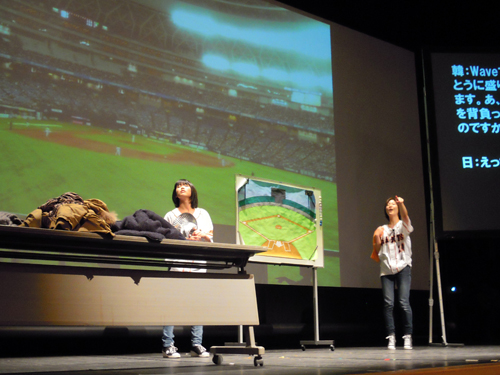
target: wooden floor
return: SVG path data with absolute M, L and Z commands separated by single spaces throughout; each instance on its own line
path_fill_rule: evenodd
M 469 346 L 457 347 L 425 346 L 407 350 L 389 351 L 385 348 L 337 348 L 333 351 L 326 347 L 307 348 L 304 352 L 300 349 L 288 350 L 268 350 L 263 356 L 263 366 L 254 367 L 254 357 L 246 355 L 225 354 L 220 365 L 213 364 L 212 358 L 192 358 L 186 352 L 178 359 L 163 359 L 161 353 L 116 355 L 103 355 L 48 357 L 32 357 L 0 358 L 0 374 L 57 374 L 88 375 L 91 370 L 93 375 L 185 374 L 208 375 L 225 375 L 246 374 L 251 372 L 269 375 L 317 375 L 366 374 L 429 375 L 433 374 L 454 375 L 492 375 L 500 374 L 500 346 Z

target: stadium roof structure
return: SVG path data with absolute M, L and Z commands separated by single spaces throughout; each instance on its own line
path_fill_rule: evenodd
M 42 3 L 46 9 L 63 9 L 101 25 L 105 25 L 109 33 L 138 42 L 146 46 L 183 57 L 201 63 L 206 54 L 215 54 L 229 61 L 251 64 L 269 72 L 287 72 L 287 78 L 276 84 L 270 77 L 276 78 L 280 74 L 263 74 L 259 76 L 243 75 L 246 80 L 272 86 L 290 85 L 294 88 L 299 89 L 320 91 L 323 95 L 332 96 L 331 82 L 330 37 L 328 25 L 278 6 L 259 0 L 228 1 L 224 0 L 214 1 L 189 0 L 185 1 L 133 0 L 88 0 L 84 1 L 66 0 L 47 0 Z M 232 71 L 219 71 L 218 75 L 241 76 L 237 69 Z M 208 20 L 208 24 L 201 31 L 193 28 L 201 20 Z M 19 0 L 34 7 L 35 3 L 29 0 Z M 305 87 L 312 82 L 316 82 L 316 88 Z M 36 6 L 40 6 L 40 2 L 36 2 Z
M 290 22 L 294 22 L 298 20 L 297 14 L 289 11 L 281 6 L 278 6 L 274 3 L 268 2 L 261 0 L 212 0 L 212 3 L 216 3 L 217 9 L 228 15 L 239 16 L 244 16 L 250 18 L 273 21 Z M 141 3 L 158 11 L 165 11 L 165 9 L 169 9 L 174 4 L 178 2 L 177 0 L 137 0 Z M 185 3 L 196 6 L 206 6 L 206 0 L 184 0 Z

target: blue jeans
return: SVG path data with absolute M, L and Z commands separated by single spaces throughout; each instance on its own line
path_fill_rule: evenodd
M 394 304 L 394 293 L 396 286 L 398 290 L 398 299 L 399 305 L 402 311 L 404 328 L 404 334 L 412 334 L 413 329 L 412 320 L 412 310 L 409 302 L 411 283 L 411 267 L 407 266 L 400 272 L 394 275 L 381 276 L 381 280 L 384 303 L 384 316 L 387 335 L 395 334 L 395 327 L 393 314 Z
M 162 339 L 163 343 L 163 347 L 168 347 L 174 344 L 174 326 L 163 326 L 163 334 Z M 197 345 L 201 345 L 202 341 L 203 331 L 203 326 L 191 326 L 191 346 Z

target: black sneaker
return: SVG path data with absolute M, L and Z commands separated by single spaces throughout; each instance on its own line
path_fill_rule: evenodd
M 193 357 L 203 357 L 205 358 L 210 356 L 206 349 L 201 345 L 195 345 L 191 347 L 190 355 Z
M 172 345 L 168 347 L 164 347 L 162 351 L 163 353 L 163 357 L 166 358 L 180 358 L 180 354 L 177 352 L 177 348 L 174 346 Z

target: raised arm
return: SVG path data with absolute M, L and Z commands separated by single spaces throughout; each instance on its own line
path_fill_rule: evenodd
M 395 195 L 395 200 L 398 207 L 401 218 L 401 219 L 405 224 L 410 225 L 411 225 L 410 220 L 407 209 L 404 203 L 404 199 L 400 197 L 396 196 Z

